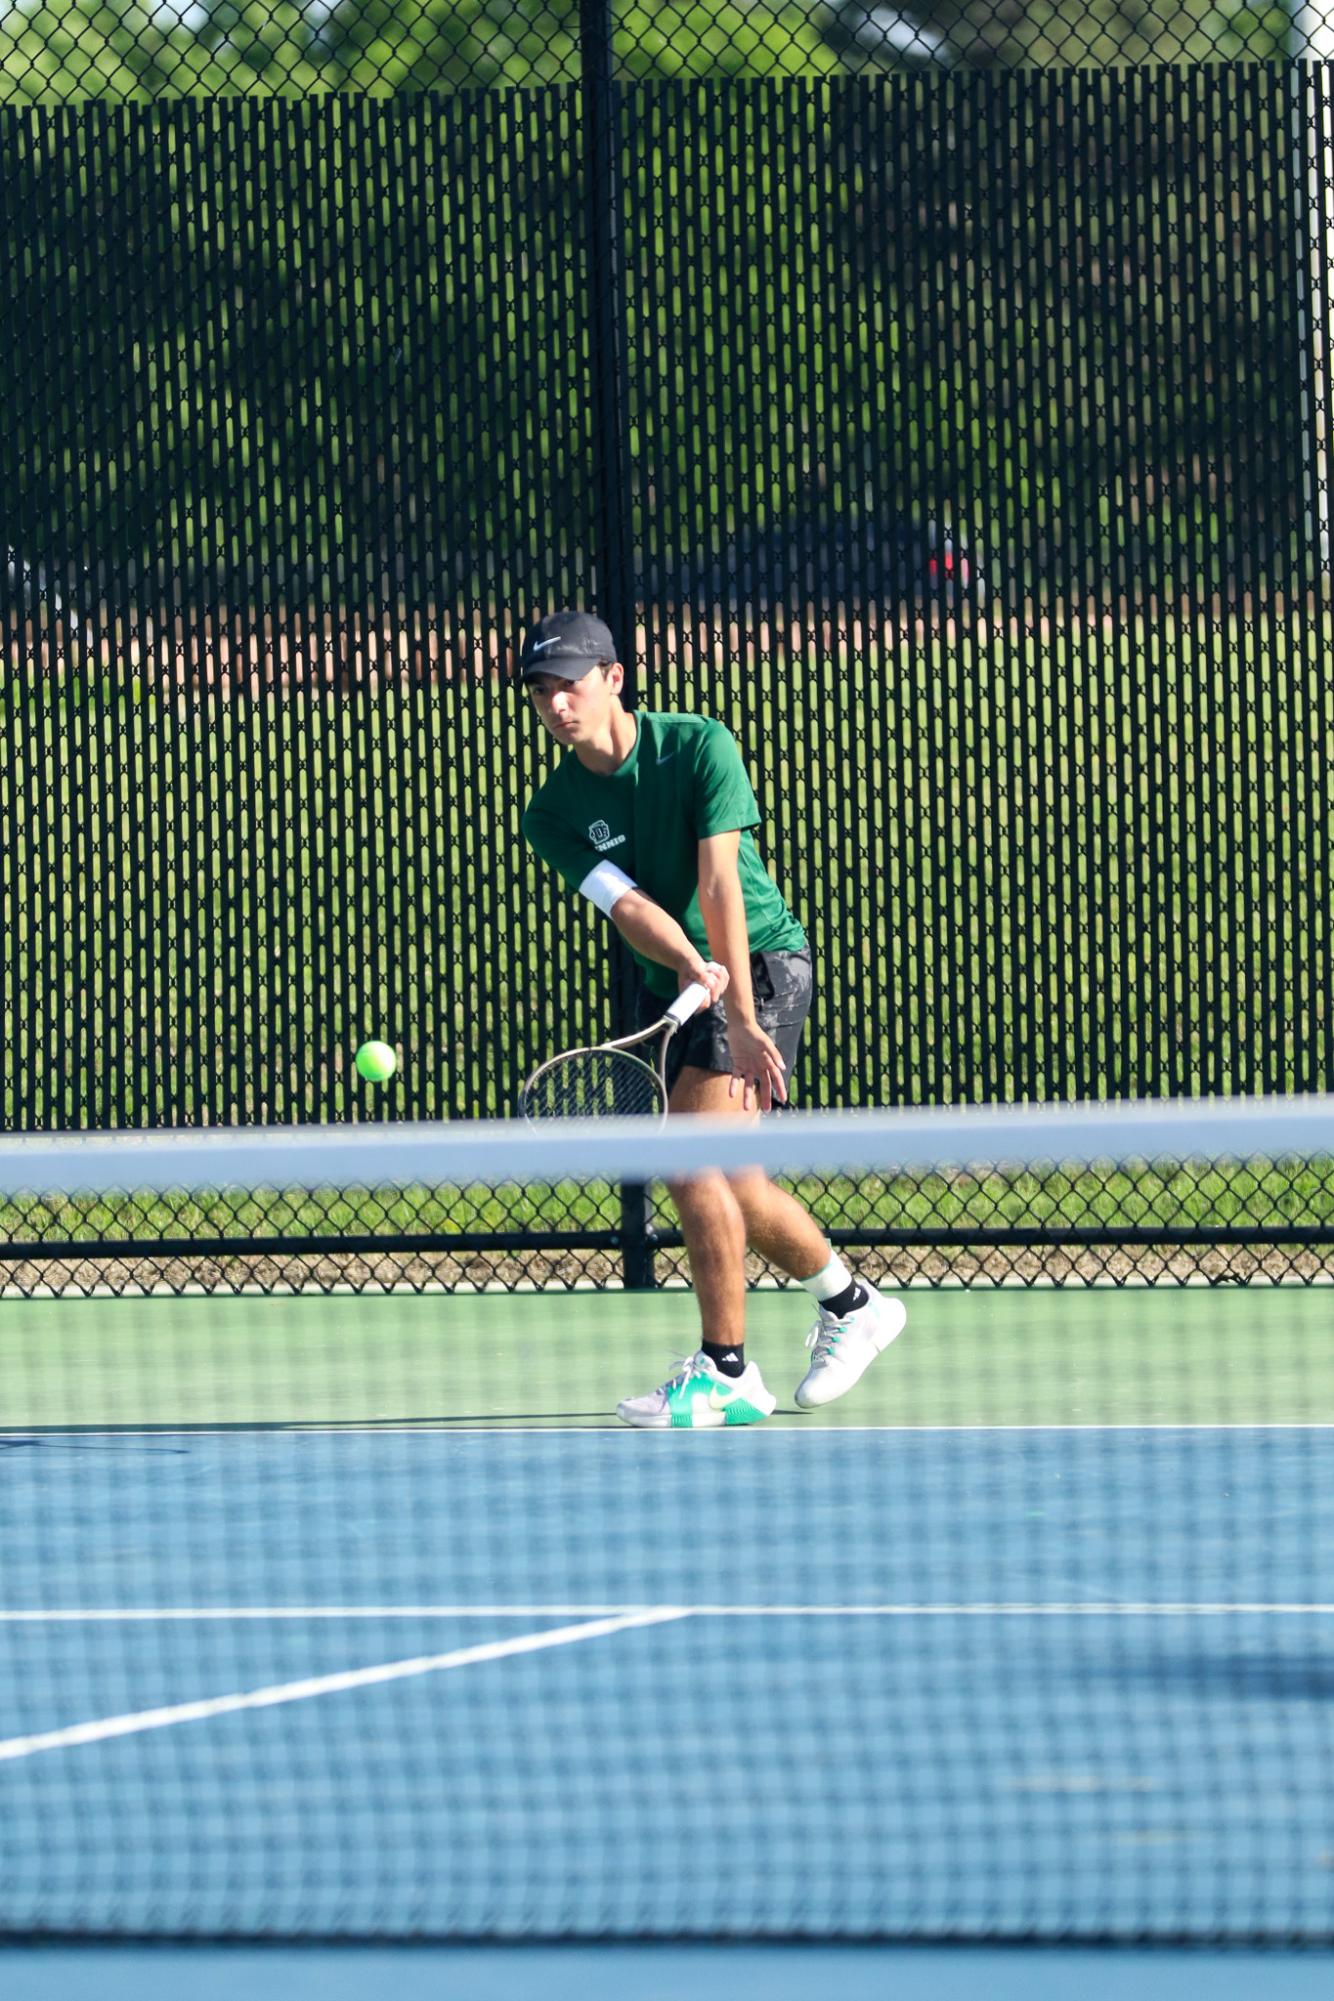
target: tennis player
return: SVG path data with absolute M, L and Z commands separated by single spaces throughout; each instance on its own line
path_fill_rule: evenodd
M 532 800 L 523 818 L 523 834 L 539 856 L 610 919 L 631 951 L 640 975 L 639 1025 L 649 1025 L 686 984 L 703 982 L 712 1000 L 674 1037 L 669 1050 L 669 1113 L 753 1118 L 784 1101 L 811 999 L 811 963 L 807 940 L 760 859 L 754 836 L 761 816 L 735 740 L 719 721 L 692 714 L 628 711 L 621 700 L 624 676 L 608 626 L 580 610 L 544 616 L 523 644 L 518 669 L 542 723 L 566 754 Z M 714 1171 L 669 1184 L 681 1220 L 702 1326 L 701 1348 L 661 1387 L 617 1406 L 626 1423 L 651 1429 L 758 1423 L 777 1406 L 745 1348 L 745 1252 L 748 1245 L 802 1284 L 817 1304 L 809 1368 L 794 1393 L 801 1408 L 816 1408 L 843 1396 L 904 1327 L 906 1309 L 848 1271 L 808 1212 L 758 1169 L 726 1176 Z

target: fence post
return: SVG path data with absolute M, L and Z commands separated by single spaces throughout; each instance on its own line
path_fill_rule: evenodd
M 613 73 L 613 0 L 580 0 L 581 95 L 588 203 L 588 237 L 592 308 L 590 367 L 593 413 L 594 505 L 592 552 L 596 584 L 596 608 L 613 632 L 625 671 L 625 700 L 632 707 L 638 695 L 632 507 L 629 454 L 621 202 L 621 153 L 617 97 Z M 619 1193 L 622 1278 L 628 1290 L 654 1286 L 653 1237 L 648 1188 L 641 1184 L 623 1184 Z M 635 965 L 619 936 L 613 935 L 611 949 L 613 1017 L 617 1034 L 630 1029 L 635 985 Z

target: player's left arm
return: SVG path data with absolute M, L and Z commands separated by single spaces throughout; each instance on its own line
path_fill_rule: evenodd
M 740 1088 L 747 1109 L 753 1104 L 752 1091 L 757 1091 L 760 1109 L 770 1110 L 775 1099 L 785 1103 L 787 1094 L 782 1056 L 757 1022 L 751 976 L 747 920 L 739 870 L 740 832 L 730 831 L 701 837 L 698 844 L 699 903 L 712 957 L 726 968 L 729 976 L 726 1005 L 729 1044 L 734 1066 L 731 1096 Z

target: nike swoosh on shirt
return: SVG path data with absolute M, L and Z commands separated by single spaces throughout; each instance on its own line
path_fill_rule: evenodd
M 671 752 L 658 756 L 657 764 L 660 765 L 671 760 L 675 756 L 676 752 Z

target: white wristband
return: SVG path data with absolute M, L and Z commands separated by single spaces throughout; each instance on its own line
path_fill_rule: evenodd
M 603 914 L 610 915 L 615 905 L 624 894 L 636 887 L 634 881 L 612 863 L 602 860 L 590 872 L 580 886 L 580 892 L 591 900 Z

